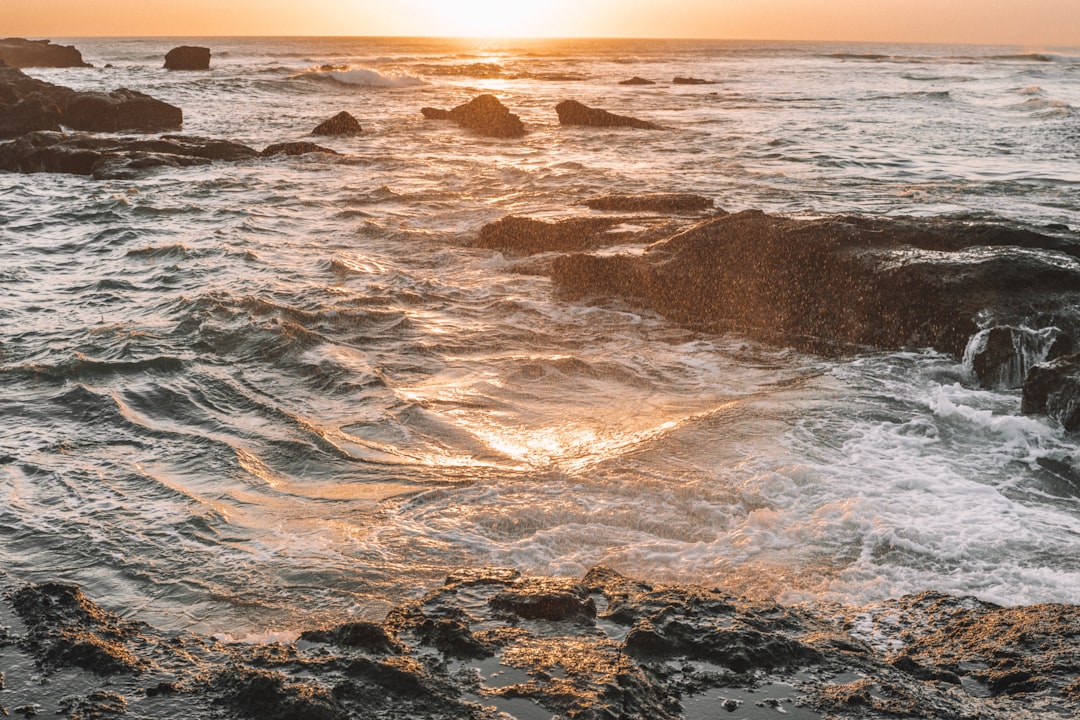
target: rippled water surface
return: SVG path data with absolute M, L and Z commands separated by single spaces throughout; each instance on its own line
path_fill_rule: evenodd
M 857 603 L 933 587 L 1002 602 L 1074 601 L 1080 592 L 1080 465 L 1075 440 L 1044 419 L 1018 416 L 1018 393 L 977 390 L 958 360 L 926 351 L 828 360 L 732 337 L 698 335 L 624 305 L 579 305 L 556 296 L 545 277 L 520 274 L 500 254 L 465 247 L 483 224 L 510 213 L 555 217 L 588 212 L 577 201 L 604 192 L 689 191 L 711 196 L 719 207 L 805 214 L 843 212 L 994 219 L 1028 227 L 1080 225 L 1080 49 L 657 42 L 474 43 L 420 40 L 197 40 L 215 52 L 210 72 L 172 73 L 160 69 L 163 53 L 183 40 L 74 41 L 95 69 L 29 70 L 30 75 L 79 89 L 136 88 L 184 108 L 185 133 L 233 139 L 256 147 L 298 138 L 341 109 L 356 115 L 366 131 L 357 138 L 320 140 L 341 153 L 157 171 L 133 181 L 100 181 L 67 175 L 0 175 L 0 562 L 20 578 L 75 580 L 104 604 L 162 625 L 247 635 L 284 631 L 315 619 L 376 618 L 462 564 L 499 564 L 539 573 L 576 574 L 599 562 L 640 577 L 701 582 L 760 597 Z M 419 115 L 421 106 L 451 107 L 482 92 L 496 93 L 529 127 L 524 140 L 487 140 Z M 565 98 L 662 123 L 664 132 L 562 128 L 553 105 Z M 618 85 L 634 75 L 658 81 L 650 86 Z M 712 84 L 673 85 L 674 76 L 698 77 Z

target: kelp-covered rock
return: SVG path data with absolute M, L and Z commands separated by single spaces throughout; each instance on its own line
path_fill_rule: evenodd
M 1080 609 L 1070 604 L 1004 608 L 965 598 L 926 593 L 856 608 L 795 608 L 731 597 L 719 589 L 637 582 L 606 568 L 594 568 L 581 579 L 525 577 L 513 570 L 476 568 L 454 573 L 442 586 L 391 611 L 383 623 L 364 621 L 304 632 L 296 643 L 227 644 L 185 633 L 164 633 L 104 611 L 71 585 L 50 584 L 10 587 L 0 608 L 0 667 L 5 668 L 4 702 L 40 712 L 98 717 L 136 708 L 141 718 L 256 718 L 266 720 L 412 717 L 493 720 L 499 712 L 536 717 L 661 720 L 685 717 L 780 711 L 797 718 L 979 720 L 1066 716 L 1080 699 Z
M 630 128 L 656 130 L 664 129 L 660 125 L 628 116 L 618 115 L 602 109 L 590 107 L 573 100 L 565 100 L 556 105 L 556 112 L 562 125 L 586 126 L 614 128 Z
M 122 88 L 109 93 L 81 92 L 29 77 L 16 68 L 0 68 L 0 138 L 13 138 L 29 132 L 44 130 L 58 131 L 63 126 L 76 130 L 99 132 L 135 131 L 154 132 L 179 128 L 182 124 L 182 111 L 178 108 L 139 92 Z
M 1056 327 L 1074 336 L 1080 325 L 1080 265 L 1075 258 L 1080 252 L 1077 241 L 998 225 L 935 220 L 840 217 L 817 220 L 792 219 L 750 211 L 704 221 L 649 247 L 641 256 L 604 257 L 576 254 L 555 259 L 552 278 L 564 291 L 578 296 L 618 295 L 652 307 L 674 320 L 706 328 L 738 331 L 768 340 L 812 346 L 876 348 L 931 347 L 960 356 L 979 327 L 980 319 L 989 316 L 1003 324 Z
M 525 135 L 525 128 L 518 115 L 512 113 L 493 95 L 483 94 L 466 103 L 448 110 L 426 107 L 420 109 L 425 118 L 432 120 L 450 120 L 465 128 L 482 135 L 499 138 L 515 138 Z
M 0 42 L 0 67 L 5 66 L 12 68 L 43 67 L 93 67 L 84 61 L 80 51 L 73 46 L 57 45 L 48 40 L 29 40 L 21 38 L 2 38 Z

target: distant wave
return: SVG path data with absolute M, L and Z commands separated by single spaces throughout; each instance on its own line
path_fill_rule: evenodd
M 843 60 L 857 60 L 873 62 L 926 63 L 949 63 L 972 64 L 997 61 L 1016 62 L 1049 63 L 1073 63 L 1080 62 L 1078 57 L 1046 53 L 1023 53 L 977 56 L 972 55 L 944 56 L 915 56 L 869 53 L 834 52 L 827 55 L 827 57 Z
M 384 74 L 377 71 L 365 68 L 355 68 L 348 66 L 337 66 L 323 65 L 316 69 L 290 76 L 296 78 L 333 81 L 342 84 L 358 86 L 382 88 L 397 88 L 421 86 L 428 84 L 420 78 L 410 75 Z
M 952 100 L 951 95 L 949 91 L 915 91 L 912 92 L 877 95 L 872 96 L 867 99 L 874 100 L 897 99 L 914 99 L 937 100 Z

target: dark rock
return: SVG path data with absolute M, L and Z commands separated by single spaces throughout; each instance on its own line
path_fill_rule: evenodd
M 673 78 L 672 83 L 676 85 L 694 85 L 715 84 L 715 82 L 703 79 L 690 77 L 677 77 L 679 76 Z
M 713 201 L 707 197 L 686 193 L 649 193 L 645 194 L 615 194 L 592 197 L 584 201 L 585 206 L 595 210 L 626 212 L 644 212 L 667 213 L 697 212 L 713 208 Z
M 164 68 L 172 70 L 205 70 L 210 68 L 211 52 L 209 48 L 194 46 L 182 46 L 171 49 L 165 56 Z
M 216 682 L 222 689 L 222 701 L 246 716 L 263 720 L 345 720 L 346 714 L 336 703 L 327 689 L 311 681 L 290 683 L 282 673 L 233 665 L 220 674 Z
M 530 588 L 528 592 L 512 591 L 500 593 L 490 599 L 489 603 L 493 610 L 514 615 L 527 620 L 572 621 L 592 621 L 596 616 L 595 602 L 579 589 L 575 591 L 548 591 Z
M 320 124 L 312 131 L 312 135 L 335 136 L 354 136 L 362 133 L 362 128 L 359 122 L 348 112 L 343 111 Z
M 1009 389 L 1021 387 L 1030 369 L 1039 363 L 1070 353 L 1074 346 L 1073 338 L 1054 327 L 1035 330 L 1023 327 L 1010 327 L 997 326 L 978 332 L 969 343 L 963 360 L 970 367 L 982 386 L 993 389 Z
M 258 157 L 257 151 L 242 145 L 223 141 L 181 136 L 164 136 L 158 139 L 110 138 L 82 135 L 69 135 L 52 132 L 36 132 L 27 134 L 11 142 L 0 144 L 0 170 L 24 173 L 46 172 L 91 175 L 98 179 L 112 179 L 129 178 L 148 169 L 163 167 L 183 167 L 205 164 L 217 159 L 233 161 Z
M 614 114 L 602 109 L 592 108 L 574 100 L 561 101 L 555 108 L 561 124 L 600 127 L 623 127 L 655 130 L 664 129 L 660 125 L 630 117 Z
M 630 79 L 618 82 L 621 85 L 655 85 L 655 82 L 638 76 L 635 76 Z
M 299 142 L 290 142 L 274 144 L 267 147 L 260 153 L 263 157 L 282 155 L 294 156 L 312 153 L 323 153 L 337 155 L 337 151 L 309 142 L 301 141 Z
M 511 113 L 494 95 L 484 94 L 477 97 L 467 103 L 457 106 L 450 111 L 427 107 L 422 108 L 421 112 L 427 119 L 442 120 L 450 120 L 465 128 L 482 135 L 499 138 L 515 138 L 525 135 L 525 128 L 518 115 Z
M 351 647 L 364 649 L 374 653 L 386 654 L 401 653 L 404 649 L 400 643 L 386 631 L 384 627 L 378 624 L 369 622 L 356 622 L 346 624 L 327 630 L 308 631 L 301 634 L 300 639 L 308 642 L 334 644 L 346 647 Z
M 74 93 L 64 105 L 61 124 L 74 129 L 95 132 L 108 132 L 129 131 L 151 132 L 179 128 L 182 124 L 182 111 L 176 107 L 136 91 L 122 88 L 109 93 Z
M 603 218 L 572 218 L 555 222 L 547 222 L 525 217 L 509 216 L 483 226 L 473 246 L 500 250 L 518 254 L 530 254 L 543 252 L 580 250 L 604 244 L 601 235 L 622 221 Z
M 596 257 L 579 254 L 555 258 L 552 279 L 570 295 L 619 295 L 637 300 L 679 322 L 715 330 L 734 330 L 768 340 L 815 349 L 932 347 L 959 356 L 978 329 L 977 319 L 988 312 L 1005 323 L 1053 325 L 1074 336 L 1080 327 L 1080 272 L 1070 265 L 1018 249 L 1036 247 L 1077 252 L 1054 238 L 997 226 L 935 220 L 876 219 L 845 217 L 817 220 L 787 219 L 753 211 L 707 220 L 652 246 L 641 257 Z M 992 254 L 978 246 L 995 246 Z
M 179 128 L 182 123 L 182 110 L 133 90 L 121 89 L 108 93 L 83 93 L 29 77 L 17 69 L 0 68 L 0 138 L 10 138 L 40 130 L 59 130 L 62 125 L 72 129 L 99 132 L 113 132 L 129 130 L 148 132 Z
M 5 38 L 0 40 L 0 66 L 15 68 L 38 67 L 93 67 L 82 60 L 81 52 L 72 46 L 53 45 L 49 40 L 32 41 L 20 38 Z
M 1022 413 L 1046 415 L 1060 422 L 1065 429 L 1071 432 L 1080 429 L 1080 354 L 1065 356 L 1031 368 L 1023 382 L 1021 409 Z

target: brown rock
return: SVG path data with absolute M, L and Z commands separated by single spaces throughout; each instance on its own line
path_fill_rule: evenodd
M 209 69 L 211 54 L 209 48 L 194 46 L 180 46 L 171 50 L 166 54 L 164 68 L 172 70 L 204 70 Z
M 649 193 L 645 194 L 615 194 L 591 197 L 583 202 L 589 209 L 622 212 L 643 212 L 666 213 L 697 212 L 713 208 L 713 201 L 707 197 L 686 193 Z
M 260 154 L 264 157 L 279 155 L 287 155 L 292 156 L 313 153 L 323 153 L 337 155 L 337 151 L 309 142 L 302 141 L 298 142 L 290 142 L 274 144 L 267 147 Z
M 655 85 L 655 82 L 638 76 L 634 76 L 633 78 L 619 82 L 620 85 Z
M 599 127 L 624 127 L 655 130 L 663 129 L 661 125 L 626 116 L 617 115 L 604 110 L 588 107 L 577 101 L 568 100 L 559 103 L 556 107 L 560 123 L 564 125 L 575 125 Z
M 312 135 L 335 136 L 354 136 L 362 133 L 362 128 L 359 122 L 348 112 L 343 111 L 320 124 L 312 131 Z
M 32 41 L 20 38 L 0 38 L 0 66 L 5 65 L 14 68 L 39 67 L 93 67 L 82 59 L 81 53 L 73 46 L 54 45 L 48 40 Z
M 456 107 L 449 111 L 428 107 L 422 108 L 421 112 L 427 119 L 444 120 L 451 120 L 463 127 L 485 136 L 501 138 L 511 138 L 520 137 L 525 134 L 525 128 L 518 115 L 512 113 L 493 95 L 485 94 L 477 97 L 468 103 Z

